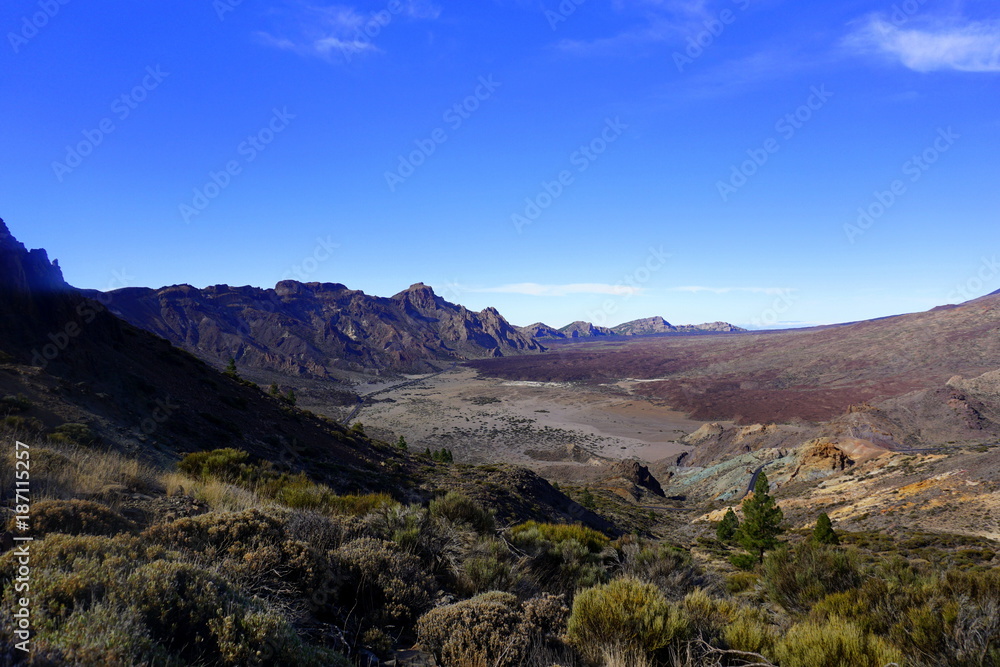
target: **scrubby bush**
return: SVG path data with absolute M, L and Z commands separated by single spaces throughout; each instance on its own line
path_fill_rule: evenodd
M 882 667 L 889 664 L 902 662 L 903 656 L 882 639 L 862 630 L 852 623 L 834 617 L 824 624 L 805 622 L 792 626 L 775 647 L 774 654 L 782 667 L 842 667 L 846 665 L 853 667 Z
M 38 537 L 51 533 L 61 533 L 85 535 L 101 535 L 110 536 L 123 532 L 135 530 L 135 524 L 105 505 L 93 501 L 73 499 L 74 500 L 42 500 L 33 504 L 31 510 L 31 525 L 33 533 Z
M 610 544 L 608 538 L 597 531 L 578 525 L 540 523 L 530 521 L 510 529 L 509 538 L 513 545 L 528 555 L 526 566 L 538 587 L 553 592 L 571 594 L 578 589 L 595 585 L 608 579 L 601 552 Z
M 631 578 L 622 578 L 580 592 L 575 598 L 568 624 L 568 638 L 588 660 L 599 662 L 605 654 L 616 651 L 646 655 L 659 652 L 686 636 L 687 620 L 679 607 L 670 604 L 656 587 Z
M 25 397 L 23 393 L 19 393 L 16 395 L 6 395 L 0 399 L 0 411 L 7 412 L 25 412 L 31 409 L 34 405 Z
M 248 464 L 249 454 L 245 451 L 229 448 L 186 454 L 178 464 L 178 470 L 192 477 L 202 479 L 217 479 L 231 483 L 246 479 L 250 474 L 250 468 Z
M 431 501 L 429 507 L 430 515 L 435 518 L 447 520 L 454 524 L 465 525 L 482 534 L 492 533 L 496 527 L 495 520 L 492 514 L 464 495 L 455 491 L 450 491 L 444 496 Z
M 510 591 L 515 588 L 519 578 L 515 561 L 506 544 L 497 539 L 484 539 L 477 542 L 463 554 L 460 560 L 457 584 L 459 591 L 465 595 L 473 595 L 493 590 Z
M 726 646 L 732 650 L 762 654 L 768 654 L 772 652 L 779 635 L 778 628 L 769 622 L 764 611 L 760 608 L 741 606 L 736 609 L 729 622 L 722 630 L 722 638 Z
M 419 558 L 402 550 L 396 543 L 366 537 L 349 542 L 331 554 L 343 571 L 345 579 L 342 589 L 344 607 L 354 608 L 356 604 L 359 612 L 373 621 L 401 622 L 411 620 L 427 609 L 435 588 L 433 580 L 427 573 Z
M 520 604 L 513 594 L 494 591 L 457 603 L 436 608 L 426 614 L 419 620 L 417 628 L 419 641 L 433 653 L 441 665 L 488 665 L 492 667 L 517 667 L 524 664 L 534 648 L 546 642 L 547 638 L 560 632 L 564 626 L 568 612 L 561 597 L 545 595 Z
M 97 442 L 97 437 L 88 425 L 84 424 L 74 423 L 68 423 L 58 426 L 49 437 L 51 441 L 67 444 L 74 444 L 86 446 L 92 445 Z
M 621 546 L 621 573 L 655 585 L 670 599 L 677 600 L 696 587 L 709 585 L 710 581 L 693 562 L 689 552 L 664 544 L 629 543 Z
M 4 429 L 11 432 L 25 434 L 36 434 L 41 432 L 44 428 L 43 424 L 38 420 L 34 418 L 17 415 L 6 415 L 0 422 Z
M 805 613 L 817 602 L 829 594 L 854 588 L 862 584 L 863 574 L 856 552 L 810 542 L 805 542 L 792 549 L 785 547 L 768 554 L 763 567 L 762 580 L 771 600 L 793 613 Z
M 311 599 L 314 592 L 322 587 L 336 593 L 336 587 L 331 582 L 339 581 L 339 574 L 333 564 L 317 549 L 305 542 L 291 539 L 286 532 L 281 515 L 271 515 L 255 509 L 242 512 L 214 512 L 154 526 L 146 530 L 142 536 L 156 543 L 184 550 L 193 561 L 218 566 L 235 583 L 250 593 L 264 597 L 288 595 Z

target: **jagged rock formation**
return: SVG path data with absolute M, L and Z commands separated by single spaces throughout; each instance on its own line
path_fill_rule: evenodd
M 746 330 L 725 322 L 716 322 L 693 325 L 672 325 L 663 318 L 657 316 L 630 321 L 610 328 L 595 325 L 589 322 L 577 321 L 558 329 L 540 322 L 524 327 L 516 327 L 522 333 L 535 339 L 555 339 L 584 338 L 606 336 L 645 336 L 670 333 L 724 333 L 745 332 Z
M 628 336 L 641 336 L 671 333 L 723 333 L 743 332 L 747 330 L 728 323 L 719 321 L 694 325 L 682 325 L 676 326 L 671 324 L 662 317 L 654 316 L 655 317 L 644 318 L 624 323 L 612 328 L 613 332 L 617 335 Z
M 567 337 L 560 331 L 550 326 L 540 322 L 535 323 L 524 327 L 514 327 L 523 334 L 529 337 L 539 339 L 559 339 Z
M 634 485 L 642 488 L 652 493 L 661 497 L 665 497 L 665 494 L 659 482 L 651 473 L 648 467 L 639 463 L 638 461 L 622 461 L 614 466 L 613 471 L 615 476 L 623 479 Z
M 576 321 L 559 329 L 559 331 L 564 338 L 573 338 L 592 337 L 614 335 L 613 331 L 607 327 L 597 326 L 589 322 L 581 321 Z
M 327 378 L 333 370 L 384 370 L 422 372 L 444 368 L 453 361 L 541 351 L 545 348 L 513 327 L 492 307 L 477 313 L 443 299 L 421 282 L 389 298 L 374 297 L 340 284 L 282 281 L 273 289 L 220 285 L 199 289 L 184 284 L 160 289 L 128 288 L 109 293 L 112 311 L 134 324 L 159 335 L 213 363 L 224 364 L 229 357 L 235 358 L 241 368 L 269 370 L 291 375 Z
M 675 333 L 677 329 L 663 318 L 658 316 L 635 320 L 621 324 L 613 328 L 614 334 L 626 336 L 638 336 L 665 333 Z

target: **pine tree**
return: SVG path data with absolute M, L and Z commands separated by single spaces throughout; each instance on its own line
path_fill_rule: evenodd
M 755 485 L 753 495 L 743 502 L 744 521 L 737 530 L 736 537 L 739 544 L 762 563 L 766 551 L 776 548 L 779 543 L 777 538 L 783 531 L 782 527 L 783 513 L 769 493 L 770 487 L 765 474 L 761 471 Z
M 812 541 L 818 544 L 839 545 L 840 541 L 838 536 L 832 527 L 832 523 L 827 513 L 823 512 L 819 516 L 815 525 L 812 537 Z
M 722 520 L 718 522 L 716 529 L 716 535 L 718 540 L 725 543 L 730 542 L 736 534 L 740 525 L 739 520 L 733 509 L 729 508 Z
M 235 360 L 233 357 L 230 357 L 225 368 L 224 373 L 226 375 L 235 378 L 239 378 Z
M 269 390 L 269 394 L 274 397 L 280 396 L 280 389 L 276 383 L 271 383 Z
M 595 499 L 592 493 L 588 488 L 584 488 L 584 489 L 581 495 L 581 500 L 580 502 L 582 506 L 588 509 L 593 509 L 596 505 Z
M 297 397 L 293 389 L 289 389 L 289 390 L 285 398 L 285 400 L 289 405 L 294 406 L 297 404 Z
M 403 451 L 408 451 L 408 445 L 404 437 L 401 434 L 396 444 L 397 448 Z

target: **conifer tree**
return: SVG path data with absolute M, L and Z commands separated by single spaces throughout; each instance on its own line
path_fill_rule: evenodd
M 818 544 L 837 545 L 840 543 L 839 538 L 832 526 L 832 523 L 827 513 L 823 512 L 818 517 L 812 536 L 812 541 Z
M 730 542 L 736 534 L 740 524 L 737 516 L 732 508 L 729 508 L 722 520 L 718 522 L 716 529 L 716 535 L 718 540 L 722 542 Z
M 784 513 L 769 494 L 770 487 L 766 475 L 761 471 L 755 485 L 753 495 L 742 503 L 744 520 L 737 530 L 736 537 L 739 544 L 762 563 L 766 551 L 776 548 L 779 543 L 777 538 L 783 531 L 781 525 Z

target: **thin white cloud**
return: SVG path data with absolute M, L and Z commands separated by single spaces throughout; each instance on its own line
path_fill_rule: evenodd
M 532 296 L 561 297 L 576 294 L 594 294 L 624 296 L 629 295 L 637 295 L 643 293 L 643 288 L 623 285 L 617 285 L 598 283 L 578 283 L 557 285 L 532 283 L 523 283 L 509 284 L 496 287 L 476 288 L 463 287 L 461 291 L 483 293 L 494 293 L 517 294 Z
M 284 25 L 272 32 L 260 31 L 255 34 L 263 44 L 309 57 L 316 57 L 335 62 L 349 61 L 358 56 L 384 52 L 377 45 L 379 35 L 401 16 L 414 20 L 435 20 L 440 16 L 441 8 L 428 0 L 410 0 L 403 2 L 398 12 L 392 13 L 384 9 L 376 13 L 363 14 L 352 6 L 312 4 L 290 0 L 283 9 L 274 13 L 284 19 Z
M 920 28 L 906 28 L 899 26 L 879 15 L 871 15 L 844 41 L 846 45 L 857 52 L 868 54 L 878 53 L 896 60 L 909 69 L 920 72 L 943 70 L 954 70 L 968 72 L 1000 72 L 1000 21 L 972 21 L 961 23 L 954 21 L 925 22 Z
M 724 294 L 734 292 L 743 292 L 764 294 L 771 295 L 781 295 L 796 291 L 791 288 L 769 287 L 719 287 L 697 286 L 680 286 L 671 288 L 670 291 L 680 292 L 695 293 L 707 292 L 717 294 Z
M 603 56 L 628 54 L 645 45 L 669 41 L 683 42 L 684 38 L 704 27 L 703 22 L 712 17 L 707 7 L 708 0 L 647 0 L 626 2 L 619 0 L 612 4 L 620 13 L 639 12 L 638 21 L 632 26 L 607 36 L 590 39 L 563 39 L 556 44 L 556 48 L 566 53 L 578 56 Z

